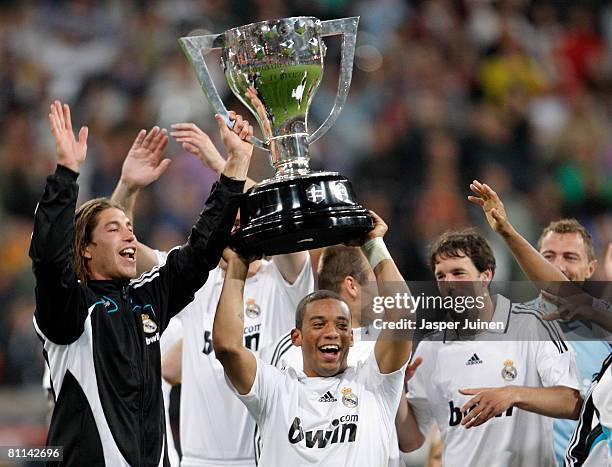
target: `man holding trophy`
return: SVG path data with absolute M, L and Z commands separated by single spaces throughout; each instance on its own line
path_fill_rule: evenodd
M 367 232 L 373 227 L 370 215 L 356 203 L 349 181 L 335 173 L 310 173 L 308 166 L 308 144 L 332 125 L 346 99 L 351 74 L 357 18 L 322 23 L 314 18 L 291 18 L 259 23 L 234 29 L 220 35 L 183 38 L 181 44 L 196 70 L 203 88 L 218 114 L 229 115 L 215 90 L 201 52 L 223 45 L 223 63 L 231 89 L 251 111 L 260 124 L 265 142 L 252 138 L 254 145 L 269 151 L 277 175 L 251 189 L 241 207 L 241 227 L 233 237 L 234 246 L 246 255 L 278 255 L 343 242 Z M 234 406 L 237 401 L 223 382 L 223 369 L 212 352 L 217 346 L 215 339 L 209 336 L 203 351 L 192 344 L 201 340 L 201 330 L 196 321 L 183 326 L 185 343 L 182 356 L 183 378 L 181 433 L 184 450 L 183 465 L 255 465 L 254 456 L 245 456 L 244 438 L 251 439 L 254 419 Z M 306 122 L 308 106 L 321 79 L 324 48 L 320 34 L 349 33 L 343 46 L 343 64 L 338 97 L 329 120 L 311 138 L 307 132 Z M 255 308 L 281 322 L 285 322 L 283 315 L 294 312 L 296 305 L 289 307 L 276 299 L 264 301 L 265 306 L 255 307 L 252 299 L 271 287 L 246 282 L 246 288 L 240 291 L 246 301 L 238 306 L 244 311 L 239 340 L 256 356 L 261 348 L 253 348 L 251 339 L 246 334 Z M 183 320 L 190 316 L 208 323 L 214 317 L 221 284 L 231 279 L 224 270 L 214 285 L 207 284 L 197 296 L 195 302 L 178 317 Z M 304 288 L 291 282 L 274 293 L 281 295 Z M 179 142 L 188 134 L 184 129 L 175 133 Z M 190 145 L 197 139 L 198 132 L 191 130 Z M 225 391 L 231 399 L 221 404 Z M 304 283 L 303 270 L 296 282 Z M 270 334 L 273 328 L 268 326 L 263 330 Z M 204 371 L 210 364 L 215 371 Z M 196 366 L 202 374 L 197 378 Z M 258 278 L 259 272 L 248 277 Z M 195 306 L 201 302 L 207 306 Z

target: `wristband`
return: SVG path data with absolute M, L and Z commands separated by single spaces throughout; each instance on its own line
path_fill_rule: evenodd
M 375 269 L 378 264 L 384 260 L 392 258 L 386 246 L 382 237 L 376 237 L 369 240 L 361 246 L 361 250 L 367 259 L 372 268 Z

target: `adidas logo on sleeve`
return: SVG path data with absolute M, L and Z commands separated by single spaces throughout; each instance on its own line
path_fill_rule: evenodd
M 483 362 L 478 356 L 476 353 L 474 353 L 471 358 L 467 360 L 466 364 L 467 366 L 471 365 L 482 364 Z
M 327 391 L 324 395 L 320 397 L 318 401 L 321 402 L 336 402 L 337 400 L 332 394 L 330 391 Z

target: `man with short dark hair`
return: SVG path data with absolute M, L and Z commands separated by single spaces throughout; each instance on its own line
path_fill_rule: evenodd
M 319 289 L 334 292 L 346 302 L 351 312 L 351 324 L 353 335 L 353 344 L 347 360 L 349 366 L 356 366 L 367 360 L 374 350 L 377 336 L 364 326 L 372 316 L 363 316 L 363 313 L 368 311 L 374 298 L 378 294 L 377 277 L 368 260 L 360 248 L 342 245 L 334 245 L 324 249 L 319 259 L 317 274 Z M 288 332 L 275 343 L 261 359 L 281 370 L 290 367 L 297 371 L 303 371 L 303 362 L 302 349 L 292 343 L 292 332 Z M 396 433 L 392 432 L 392 444 L 388 466 L 394 466 L 400 464 L 400 454 L 397 446 Z M 261 440 L 258 427 L 255 436 L 255 449 L 257 458 L 261 451 Z M 414 371 L 418 365 L 412 364 L 408 371 Z M 381 219 L 375 212 L 370 213 L 376 219 Z M 296 324 L 297 329 L 301 327 Z
M 343 245 L 335 245 L 324 249 L 319 259 L 318 270 L 318 289 L 336 292 L 347 304 L 351 312 L 351 320 L 354 339 L 354 345 L 349 356 L 349 365 L 355 365 L 359 362 L 364 361 L 373 351 L 375 343 L 375 336 L 368 337 L 364 335 L 367 329 L 362 327 L 362 314 L 378 291 L 376 284 L 376 277 L 367 259 L 358 247 L 351 247 Z M 280 369 L 290 366 L 301 371 L 303 362 L 301 349 L 292 344 L 291 331 L 284 335 L 261 356 L 263 360 Z
M 292 344 L 302 348 L 303 372 L 291 368 L 281 371 L 256 358 L 244 345 L 242 339 L 242 324 L 243 290 L 249 262 L 226 249 L 228 268 L 213 327 L 213 341 L 217 358 L 221 361 L 231 388 L 245 405 L 256 420 L 262 433 L 263 445 L 259 466 L 291 465 L 364 466 L 387 465 L 392 448 L 390 438 L 401 393 L 405 369 L 411 348 L 411 334 L 387 328 L 381 332 L 371 356 L 355 367 L 348 366 L 349 349 L 353 345 L 352 320 L 349 306 L 337 293 L 329 291 L 315 292 L 302 300 L 297 309 L 296 327 L 291 334 Z M 382 240 L 387 225 L 375 216 L 375 226 L 362 247 L 375 272 L 381 294 L 387 292 L 386 283 L 404 283 Z M 395 308 L 386 313 L 389 319 L 398 319 L 403 314 Z
M 170 253 L 165 266 L 153 270 L 136 280 L 136 240 L 130 220 L 120 207 L 102 198 L 88 202 L 74 214 L 78 191 L 76 180 L 86 154 L 87 128 L 80 129 L 78 140 L 74 138 L 69 107 L 55 100 L 48 117 L 56 144 L 58 168 L 47 179 L 45 191 L 37 207 L 30 251 L 36 282 L 36 306 L 34 326 L 43 343 L 43 352 L 50 366 L 51 382 L 56 402 L 47 441 L 48 446 L 63 446 L 63 466 L 114 466 L 169 465 L 166 447 L 161 385 L 160 338 L 171 317 L 193 299 L 193 294 L 206 280 L 209 270 L 216 265 L 225 246 L 237 211 L 253 147 L 238 135 L 244 130 L 250 136 L 253 130 L 237 123 L 231 132 L 224 123 L 221 129 L 222 137 L 230 153 L 223 177 L 214 188 L 186 244 Z M 155 128 L 148 134 L 143 129 L 138 138 L 147 150 L 160 155 L 168 139 L 165 132 Z
M 569 351 L 557 329 L 541 320 L 532 309 L 510 301 L 501 295 L 491 296 L 489 289 L 495 270 L 495 259 L 485 237 L 473 230 L 444 233 L 431 247 L 430 256 L 433 272 L 443 297 L 474 297 L 483 303 L 465 312 L 450 311 L 455 327 L 427 335 L 417 348 L 414 355 L 423 360 L 420 368 L 408 382 L 408 403 L 405 414 L 411 415 L 397 431 L 402 451 L 412 451 L 421 445 L 432 421 L 436 422 L 441 432 L 444 448 L 443 463 L 446 467 L 487 466 L 551 467 L 556 465 L 552 443 L 552 417 L 576 418 L 581 402 L 573 353 Z M 501 322 L 502 327 L 487 327 Z M 480 327 L 467 325 L 466 320 Z
M 569 281 L 577 284 L 576 291 L 589 285 L 587 282 L 595 272 L 597 265 L 593 240 L 588 231 L 575 219 L 563 219 L 552 221 L 543 230 L 539 238 L 537 251 L 514 229 L 507 216 L 502 202 L 494 189 L 474 179 L 470 187 L 475 195 L 469 197 L 470 201 L 481 206 L 492 229 L 502 237 L 529 279 L 546 287 Z M 609 332 L 610 314 L 589 306 L 582 307 L 587 313 L 580 313 L 575 309 L 565 313 L 557 305 L 540 297 L 525 304 L 535 309 L 546 320 L 562 318 L 559 323 L 576 355 L 577 365 L 580 372 L 581 391 L 587 407 L 593 405 L 589 391 L 593 378 L 602 372 L 601 364 L 611 352 L 612 346 L 603 339 L 596 340 L 594 332 L 600 325 L 602 329 L 602 336 Z M 575 466 L 581 465 L 588 453 L 587 440 L 591 431 L 594 410 L 582 409 L 580 422 L 558 418 L 554 422 L 554 439 L 556 456 L 559 463 Z M 584 295 L 590 306 L 593 302 L 592 296 Z

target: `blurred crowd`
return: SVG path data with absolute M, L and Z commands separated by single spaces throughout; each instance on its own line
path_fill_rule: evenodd
M 15 0 L 0 3 L 0 241 L 0 385 L 40 385 L 43 364 L 40 346 L 32 327 L 34 283 L 27 254 L 35 206 L 47 175 L 54 170 L 54 149 L 47 122 L 49 105 L 55 97 L 72 105 L 74 125 L 89 125 L 88 159 L 80 179 L 80 201 L 111 194 L 119 176 L 121 164 L 139 129 L 179 122 L 196 122 L 220 147 L 211 110 L 177 41 L 180 36 L 218 32 L 259 20 L 304 15 L 327 19 L 361 15 L 352 84 L 347 104 L 333 129 L 311 148 L 313 168 L 337 170 L 350 178 L 362 204 L 380 214 L 390 226 L 387 243 L 407 280 L 430 280 L 426 259 L 426 245 L 445 229 L 479 225 L 497 247 L 498 281 L 523 278 L 487 225 L 479 208 L 467 205 L 468 183 L 476 178 L 489 184 L 502 196 L 512 223 L 532 242 L 549 220 L 572 215 L 591 231 L 600 256 L 612 238 L 612 78 L 612 6 L 603 1 L 443 0 L 290 0 L 175 0 L 171 1 Z M 138 239 L 163 250 L 182 242 L 216 176 L 173 142 L 166 152 L 174 160 L 165 175 L 139 198 L 135 222 Z M 312 105 L 309 122 L 312 132 L 326 117 L 337 88 L 340 40 L 329 37 L 324 79 Z M 227 106 L 246 113 L 225 86 L 217 56 L 207 57 Z M 252 175 L 260 179 L 272 175 L 266 155 L 256 150 Z

